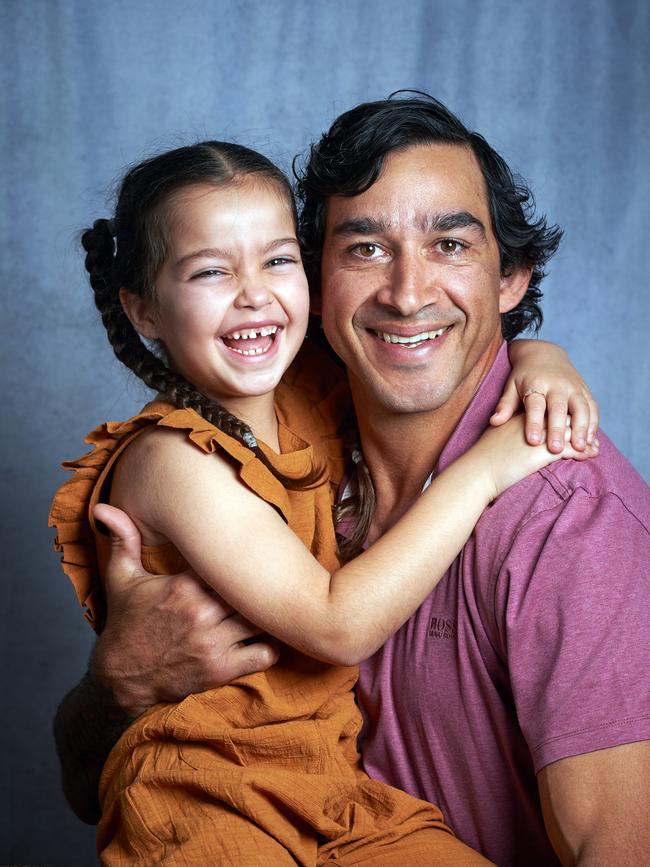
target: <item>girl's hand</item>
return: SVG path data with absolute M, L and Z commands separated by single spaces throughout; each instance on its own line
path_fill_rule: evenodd
M 479 462 L 479 469 L 487 472 L 489 488 L 493 493 L 491 500 L 527 476 L 560 459 L 584 460 L 597 456 L 599 448 L 597 439 L 580 450 L 575 449 L 572 443 L 572 429 L 568 418 L 565 426 L 562 449 L 558 452 L 551 452 L 544 440 L 540 445 L 532 446 L 527 443 L 525 436 L 525 415 L 518 415 L 495 429 L 488 429 L 471 450 Z
M 559 456 L 564 446 L 567 417 L 571 428 L 571 442 L 574 449 L 581 453 L 594 442 L 598 424 L 598 409 L 585 382 L 569 360 L 565 351 L 560 346 L 539 340 L 514 340 L 509 345 L 509 354 L 513 369 L 502 396 L 489 423 L 496 427 L 505 423 L 523 405 L 525 412 L 525 438 L 530 445 L 537 445 L 543 441 L 545 427 L 548 450 Z

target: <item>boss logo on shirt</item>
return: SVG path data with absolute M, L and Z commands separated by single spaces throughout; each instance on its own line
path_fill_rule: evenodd
M 437 639 L 455 639 L 457 636 L 457 629 L 455 619 L 443 616 L 432 616 L 429 621 L 428 636 Z

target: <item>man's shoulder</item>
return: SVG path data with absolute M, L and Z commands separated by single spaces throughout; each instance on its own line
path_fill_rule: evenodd
M 637 522 L 650 534 L 650 489 L 639 474 L 602 431 L 598 433 L 601 445 L 599 457 L 586 461 L 560 460 L 524 479 L 501 495 L 484 513 L 477 526 L 477 534 L 492 539 L 494 548 L 498 547 L 503 554 L 514 538 L 525 528 L 529 533 L 544 535 L 550 526 L 564 519 L 566 534 L 578 536 L 597 510 L 607 510 L 612 516 L 612 533 L 616 533 L 616 522 L 627 520 Z
M 567 500 L 578 490 L 588 497 L 618 500 L 623 508 L 636 517 L 646 528 L 650 530 L 650 488 L 638 472 L 603 432 L 599 432 L 600 454 L 596 459 L 580 462 L 568 460 L 558 462 L 541 471 L 541 474 L 562 500 Z

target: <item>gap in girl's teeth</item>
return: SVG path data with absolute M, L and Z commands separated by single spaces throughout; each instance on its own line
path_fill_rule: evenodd
M 270 348 L 274 340 L 275 334 L 260 336 L 243 340 L 225 336 L 221 339 L 227 347 L 239 354 L 248 355 L 263 354 Z

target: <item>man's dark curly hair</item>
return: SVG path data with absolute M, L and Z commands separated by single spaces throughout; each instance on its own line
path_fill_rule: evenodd
M 304 264 L 312 287 L 319 287 L 321 258 L 327 199 L 334 194 L 354 196 L 366 191 L 379 177 L 385 157 L 393 151 L 416 145 L 453 144 L 469 147 L 475 155 L 485 180 L 493 228 L 499 248 L 502 275 L 521 266 L 533 269 L 529 287 L 517 307 L 502 316 L 502 334 L 508 341 L 528 328 L 538 330 L 542 322 L 540 283 L 545 275 L 544 266 L 557 249 L 563 233 L 557 226 L 548 226 L 545 216 L 535 219 L 533 195 L 523 180 L 513 175 L 506 163 L 480 135 L 469 130 L 438 100 L 420 91 L 397 91 L 386 99 L 362 104 L 341 115 L 317 143 L 311 146 L 308 162 L 301 172 L 294 169 L 297 179 L 297 195 L 302 205 L 300 225 Z

